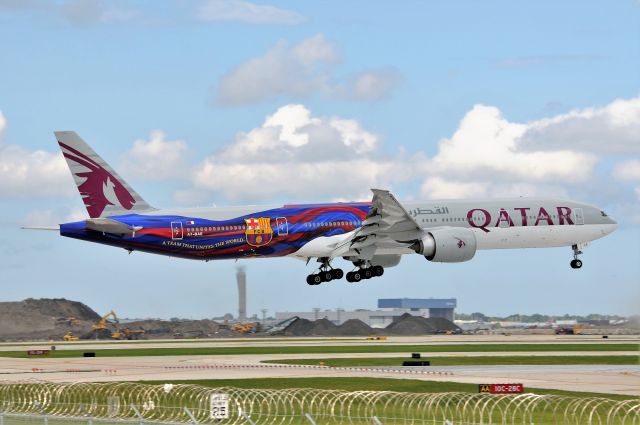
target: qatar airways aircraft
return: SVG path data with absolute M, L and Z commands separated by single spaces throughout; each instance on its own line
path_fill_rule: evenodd
M 123 248 L 130 252 L 138 251 L 199 260 L 235 259 L 288 256 L 304 260 L 318 259 L 319 270 L 306 278 L 309 285 L 315 285 L 344 277 L 342 269 L 332 267 L 332 260 L 341 258 L 353 264 L 354 268 L 346 274 L 347 281 L 354 282 L 382 275 L 385 267 L 397 266 L 403 254 L 418 254 L 433 262 L 455 263 L 472 260 L 477 250 L 535 248 L 569 246 L 573 252 L 572 269 L 582 268 L 582 262 L 578 257 L 583 247 L 589 242 L 606 236 L 617 228 L 617 222 L 600 209 L 583 203 L 551 198 L 522 198 L 479 200 L 438 200 L 401 204 L 388 190 L 372 189 L 373 195 L 371 202 L 305 204 L 216 208 L 156 209 L 144 200 L 100 157 L 73 131 L 60 131 L 55 134 L 90 217 L 83 221 L 61 224 L 58 231 L 64 236 Z

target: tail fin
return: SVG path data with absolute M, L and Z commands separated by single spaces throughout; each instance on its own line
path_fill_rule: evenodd
M 94 218 L 123 213 L 153 210 L 151 206 L 146 202 L 98 155 L 74 131 L 56 131 L 55 135 L 65 158 L 90 217 Z

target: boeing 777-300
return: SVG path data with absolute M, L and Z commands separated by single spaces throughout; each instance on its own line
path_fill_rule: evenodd
M 600 209 L 584 203 L 552 198 L 523 198 L 464 200 L 437 200 L 401 203 L 388 190 L 372 189 L 373 195 L 370 202 L 357 202 L 228 207 L 157 209 L 150 205 L 73 131 L 60 131 L 55 134 L 90 217 L 85 220 L 61 224 L 59 230 L 62 236 L 123 248 L 130 252 L 137 251 L 198 260 L 240 259 L 290 256 L 307 261 L 317 258 L 318 270 L 307 277 L 307 284 L 314 285 L 342 278 L 346 273 L 332 265 L 333 260 L 341 258 L 353 264 L 353 269 L 346 274 L 346 281 L 355 282 L 383 275 L 384 268 L 398 265 L 403 254 L 419 254 L 431 262 L 455 263 L 472 260 L 477 250 L 537 248 L 569 246 L 573 253 L 571 268 L 582 268 L 581 250 L 586 244 L 609 234 L 617 228 L 617 222 Z

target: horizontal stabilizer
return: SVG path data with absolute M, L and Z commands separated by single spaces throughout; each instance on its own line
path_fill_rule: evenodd
M 93 218 L 85 220 L 85 224 L 88 229 L 100 232 L 120 235 L 131 234 L 143 228 L 140 226 L 131 226 L 121 222 L 112 219 L 106 218 Z

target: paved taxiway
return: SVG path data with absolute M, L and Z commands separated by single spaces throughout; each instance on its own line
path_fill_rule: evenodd
M 288 358 L 311 358 L 315 355 L 296 355 L 185 356 L 121 357 L 54 359 L 0 359 L 0 382 L 34 380 L 65 382 L 163 380 L 274 378 L 323 377 L 369 377 L 463 382 L 468 383 L 495 383 L 522 382 L 526 387 L 636 395 L 640 396 L 640 366 L 581 365 L 577 366 L 554 365 L 544 366 L 462 366 L 415 368 L 390 367 L 334 368 L 311 366 L 293 366 L 264 364 L 260 361 Z M 371 354 L 325 355 L 321 357 L 370 357 Z M 460 355 L 460 353 L 437 353 L 441 355 Z M 484 353 L 492 356 L 499 353 Z
M 54 344 L 58 350 L 79 350 L 151 348 L 193 348 L 218 347 L 297 346 L 316 346 L 337 345 L 342 346 L 383 345 L 450 345 L 506 344 L 521 343 L 552 344 L 599 343 L 603 344 L 620 343 L 640 343 L 638 336 L 612 335 L 607 339 L 603 339 L 601 335 L 585 335 L 519 334 L 499 335 L 440 335 L 418 336 L 393 336 L 384 341 L 372 341 L 362 337 L 325 337 L 255 338 L 159 340 L 125 341 L 31 342 L 8 342 L 0 343 L 0 351 L 13 351 L 27 349 L 47 349 Z

